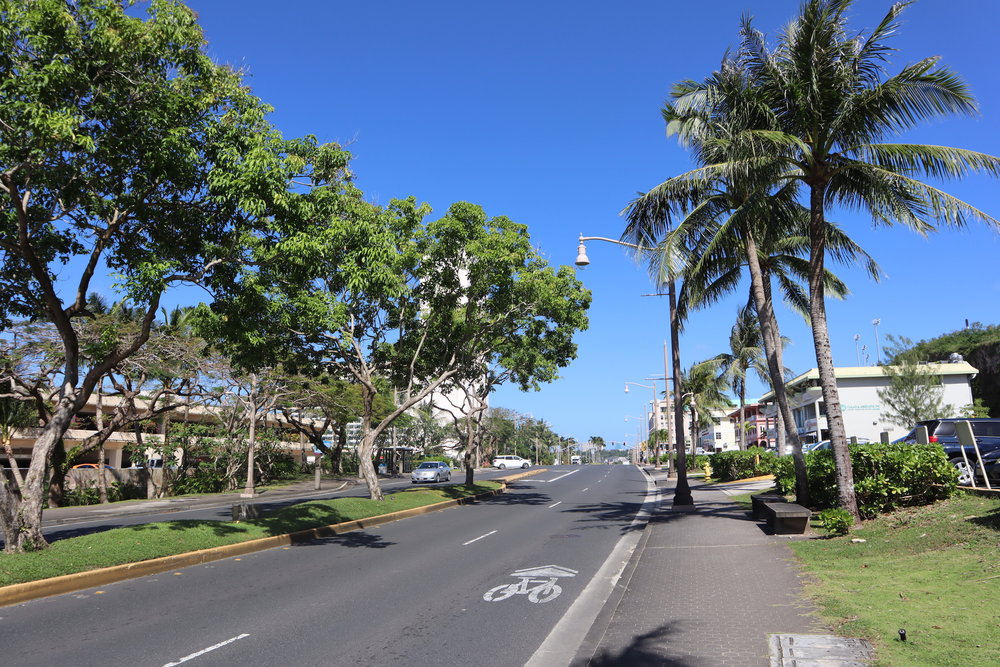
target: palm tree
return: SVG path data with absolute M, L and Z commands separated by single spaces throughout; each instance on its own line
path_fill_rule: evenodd
M 767 373 L 762 342 L 762 335 L 756 315 L 749 306 L 740 309 L 730 335 L 730 351 L 719 354 L 714 359 L 718 361 L 722 378 L 737 397 L 739 402 L 738 439 L 738 446 L 740 450 L 746 449 L 746 440 L 744 431 L 747 379 L 747 374 L 752 368 L 766 383 Z
M 962 80 L 932 57 L 908 66 L 888 77 L 883 64 L 890 49 L 884 41 L 898 30 L 898 16 L 908 3 L 895 3 L 877 27 L 868 35 L 850 35 L 846 15 L 852 0 L 806 0 L 799 16 L 784 29 L 774 50 L 768 49 L 765 37 L 744 18 L 739 60 L 754 88 L 759 90 L 774 122 L 743 133 L 744 159 L 729 164 L 734 174 L 764 163 L 777 174 L 776 183 L 801 183 L 809 193 L 809 311 L 818 370 L 837 471 L 839 505 L 857 515 L 852 472 L 834 372 L 826 317 L 824 276 L 830 226 L 826 218 L 828 206 L 837 204 L 867 212 L 876 225 L 902 224 L 924 234 L 935 229 L 936 222 L 959 228 L 974 220 L 1000 225 L 992 216 L 914 177 L 921 174 L 939 178 L 960 178 L 974 171 L 1000 176 L 1000 158 L 973 151 L 932 145 L 880 143 L 888 136 L 909 129 L 925 119 L 975 113 L 978 105 Z
M 773 190 L 774 172 L 753 167 L 739 171 L 724 168 L 741 149 L 739 138 L 746 130 L 773 122 L 737 61 L 726 59 L 719 71 L 701 83 L 689 81 L 676 85 L 662 113 L 669 133 L 693 149 L 700 167 L 670 179 L 633 201 L 627 211 L 629 224 L 623 237 L 641 245 L 645 239 L 661 240 L 661 251 L 652 255 L 654 261 L 666 266 L 658 270 L 664 273 L 677 270 L 669 264 L 683 258 L 684 287 L 679 319 L 684 321 L 689 307 L 709 305 L 738 287 L 746 266 L 750 276 L 750 298 L 759 319 L 769 379 L 778 405 L 780 421 L 789 426 L 794 423 L 785 393 L 781 338 L 773 306 L 771 283 L 774 276 L 791 307 L 805 312 L 809 303 L 800 283 L 808 277 L 808 262 L 801 258 L 808 250 L 807 213 L 795 201 L 795 184 Z M 864 259 L 874 278 L 878 269 L 856 244 L 832 226 L 829 245 L 843 261 Z M 788 429 L 795 466 L 798 502 L 808 503 L 807 471 L 796 431 Z M 846 286 L 826 271 L 827 287 L 837 295 L 847 294 Z M 681 218 L 674 230 L 671 225 L 672 216 Z
M 725 393 L 727 386 L 724 378 L 719 372 L 720 362 L 716 359 L 710 359 L 695 364 L 684 373 L 682 379 L 685 390 L 682 401 L 691 413 L 691 455 L 696 454 L 699 429 L 712 425 L 711 410 L 723 408 L 731 409 L 732 403 Z

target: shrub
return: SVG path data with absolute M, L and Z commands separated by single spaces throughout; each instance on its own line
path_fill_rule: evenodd
M 819 520 L 824 529 L 833 535 L 846 535 L 849 531 L 854 522 L 853 516 L 846 510 L 839 508 L 829 508 L 821 511 L 818 515 Z
M 732 481 L 770 474 L 774 471 L 778 457 L 772 452 L 759 447 L 752 447 L 746 450 L 720 452 L 711 456 L 711 464 L 716 478 L 721 481 Z
M 935 444 L 921 445 L 872 443 L 849 446 L 859 510 L 862 518 L 869 518 L 905 505 L 925 504 L 951 496 L 957 486 L 957 474 L 941 447 Z M 810 502 L 814 508 L 832 508 L 837 506 L 836 470 L 832 451 L 815 451 L 805 455 L 809 487 Z M 776 467 L 776 483 L 779 493 L 794 492 L 794 474 L 791 457 L 785 457 Z

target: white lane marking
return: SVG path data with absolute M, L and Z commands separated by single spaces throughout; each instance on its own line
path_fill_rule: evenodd
M 562 503 L 564 501 L 559 501 L 549 506 L 549 508 L 553 508 Z
M 164 665 L 163 667 L 173 667 L 193 659 L 209 652 L 217 649 L 243 638 L 250 636 L 247 632 L 219 643 L 197 652 L 184 657 L 175 662 L 171 662 Z
M 580 471 L 577 469 L 564 474 L 552 479 L 548 480 L 544 480 L 545 481 L 549 482 L 553 482 L 563 478 L 565 477 L 576 473 Z M 538 480 L 539 481 L 543 481 L 543 480 Z
M 462 544 L 462 546 L 465 546 L 475 542 L 491 535 L 497 532 L 497 529 L 473 539 Z
M 585 491 L 589 490 L 589 487 L 583 488 L 581 492 L 585 492 Z

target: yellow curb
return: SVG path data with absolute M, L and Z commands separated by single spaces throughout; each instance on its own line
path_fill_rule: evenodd
M 522 474 L 509 478 L 491 480 L 501 484 L 501 489 L 406 510 L 264 538 L 126 564 L 0 587 L 0 607 L 7 606 L 49 596 L 62 594 L 190 566 L 323 537 L 327 537 L 445 509 L 504 492 L 507 481 L 528 475 Z
M 773 480 L 775 475 L 765 475 L 761 476 L 726 482 L 717 482 L 714 484 L 721 485 L 736 484 L 755 481 Z
M 527 477 L 543 473 L 549 470 L 546 468 L 538 468 L 536 469 L 531 469 L 527 471 L 495 479 L 489 481 L 494 481 L 506 483 Z

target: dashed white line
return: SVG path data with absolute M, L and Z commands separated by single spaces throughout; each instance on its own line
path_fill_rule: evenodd
M 562 503 L 564 501 L 559 501 L 549 506 L 549 508 L 553 508 Z
M 577 469 L 564 474 L 552 479 L 548 480 L 539 480 L 537 481 L 542 481 L 553 482 L 563 478 L 569 475 L 574 474 L 580 470 L 578 469 Z
M 468 541 L 462 544 L 462 546 L 465 546 L 475 542 L 491 535 L 497 532 L 497 529 L 490 532 Z
M 171 662 L 164 665 L 164 667 L 174 667 L 188 661 L 241 639 L 250 636 L 248 633 L 244 633 L 235 637 L 231 638 L 202 650 L 184 657 L 175 662 Z
M 585 491 L 589 490 L 589 487 L 583 488 L 581 492 L 585 492 Z

